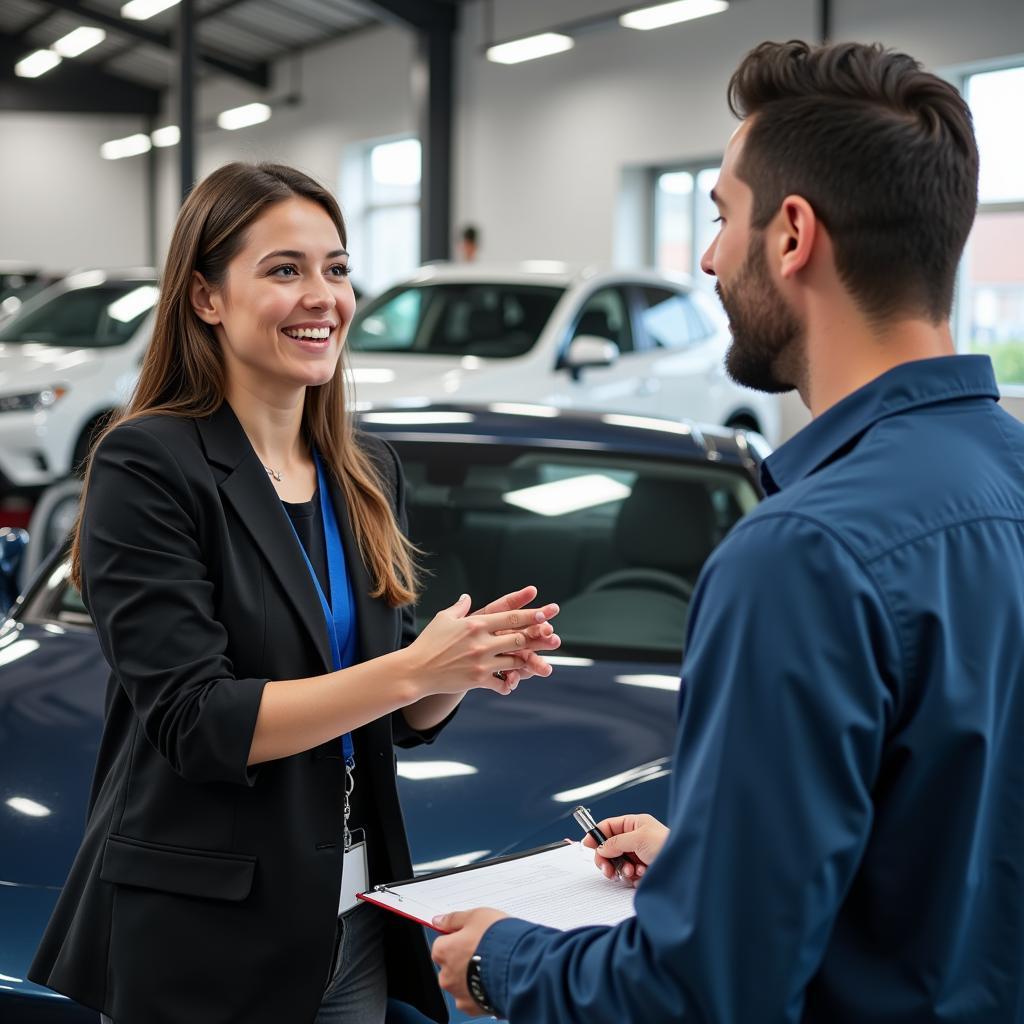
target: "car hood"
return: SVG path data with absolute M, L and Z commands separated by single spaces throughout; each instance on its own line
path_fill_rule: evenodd
M 678 666 L 602 662 L 591 665 L 558 665 L 550 678 L 527 680 L 507 699 L 488 691 L 470 691 L 454 719 L 433 746 L 399 752 L 399 784 L 416 869 L 449 866 L 565 838 L 583 838 L 570 813 L 580 802 L 589 806 L 597 817 L 630 811 L 664 814 L 678 698 Z
M 62 886 L 83 834 L 89 792 L 102 726 L 107 670 L 92 630 L 66 630 L 57 626 L 20 625 L 0 638 L 0 777 L 4 782 L 4 802 L 0 804 L 0 890 L 9 885 Z
M 665 812 L 665 785 L 676 720 L 678 666 L 601 662 L 590 664 L 559 664 L 550 678 L 527 680 L 507 699 L 488 691 L 472 691 L 435 744 L 398 752 L 399 785 L 415 863 L 420 868 L 522 848 L 566 836 L 579 838 L 570 812 L 577 803 L 588 803 L 598 817 L 618 811 Z M 0 637 L 0 774 L 5 781 L 6 804 L 0 806 L 0 884 L 45 887 L 62 886 L 80 842 L 103 718 L 107 671 L 93 631 L 25 624 Z
M 102 366 L 101 354 L 106 350 L 61 347 L 37 343 L 14 344 L 10 343 L 0 343 L 0 394 L 25 394 L 81 379 L 97 372 Z
M 361 403 L 409 405 L 414 406 L 425 404 L 425 399 L 438 400 L 456 399 L 471 384 L 475 396 L 481 385 L 490 378 L 499 375 L 510 360 L 488 360 L 475 357 L 457 357 L 411 354 L 394 354 L 378 355 L 363 353 L 350 355 L 351 376 L 357 401 Z

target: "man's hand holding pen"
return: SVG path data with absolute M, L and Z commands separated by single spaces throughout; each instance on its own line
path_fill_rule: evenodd
M 607 878 L 614 878 L 617 872 L 612 860 L 619 858 L 624 858 L 620 865 L 621 877 L 635 886 L 662 848 L 669 834 L 669 828 L 649 814 L 630 814 L 600 821 L 596 827 L 608 838 L 601 846 L 590 833 L 583 838 L 583 845 L 595 850 L 595 863 Z

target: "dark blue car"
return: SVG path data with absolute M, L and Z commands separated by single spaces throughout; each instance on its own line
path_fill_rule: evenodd
M 552 678 L 526 681 L 510 698 L 475 690 L 435 746 L 399 753 L 400 788 L 417 871 L 437 870 L 579 834 L 569 812 L 578 803 L 588 804 L 597 818 L 630 810 L 664 814 L 686 613 L 696 576 L 713 546 L 758 501 L 756 436 L 620 415 L 564 415 L 545 407 L 516 406 L 513 411 L 455 408 L 367 412 L 362 425 L 392 441 L 401 456 L 409 484 L 410 532 L 430 576 L 418 612 L 422 622 L 466 591 L 479 603 L 531 582 L 563 609 L 555 626 L 563 639 Z M 108 670 L 62 555 L 47 563 L 0 627 L 0 1021 L 97 1021 L 97 1015 L 27 981 L 26 971 L 79 842 L 102 722 Z

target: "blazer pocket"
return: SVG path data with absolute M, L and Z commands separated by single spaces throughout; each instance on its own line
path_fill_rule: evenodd
M 243 854 L 206 851 L 144 841 L 120 835 L 109 835 L 106 841 L 100 875 L 102 880 L 118 884 L 141 887 L 171 893 L 229 901 L 240 901 L 250 895 L 257 857 Z

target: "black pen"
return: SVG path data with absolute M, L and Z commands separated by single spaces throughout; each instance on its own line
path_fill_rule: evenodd
M 603 833 L 587 808 L 579 804 L 573 811 L 573 816 L 582 829 L 600 845 L 604 844 L 608 838 Z M 622 868 L 631 861 L 624 854 L 613 858 L 607 858 L 613 866 L 617 877 L 621 880 L 626 880 L 622 873 Z

